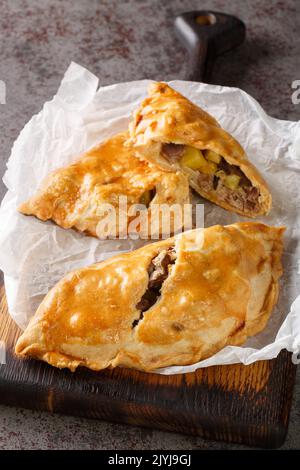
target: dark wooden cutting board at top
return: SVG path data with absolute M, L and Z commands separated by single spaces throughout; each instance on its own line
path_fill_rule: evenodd
M 282 351 L 278 358 L 270 361 L 260 361 L 249 366 L 237 365 L 211 367 L 198 370 L 194 373 L 166 376 L 155 374 L 149 374 L 129 369 L 119 368 L 97 372 L 82 368 L 73 373 L 67 370 L 59 370 L 39 361 L 18 359 L 14 354 L 14 345 L 21 332 L 8 313 L 4 287 L 0 287 L 1 300 L 0 309 L 0 339 L 6 344 L 6 364 L 0 365 L 0 403 L 33 409 L 130 424 L 200 436 L 206 438 L 269 448 L 279 447 L 284 441 L 287 431 L 296 368 L 291 361 L 291 355 L 286 351 Z

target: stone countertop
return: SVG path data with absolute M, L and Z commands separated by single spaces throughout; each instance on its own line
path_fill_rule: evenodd
M 62 0 L 0 0 L 0 79 L 6 83 L 7 89 L 6 105 L 0 104 L 0 174 L 3 175 L 12 144 L 25 124 L 56 91 L 61 79 L 71 60 L 83 65 L 99 76 L 101 85 L 146 78 L 160 80 L 185 79 L 188 75 L 185 51 L 179 44 L 174 34 L 173 21 L 177 14 L 199 8 L 205 8 L 237 15 L 247 24 L 247 40 L 239 49 L 228 53 L 217 60 L 212 79 L 212 83 L 240 87 L 255 97 L 269 114 L 281 119 L 296 120 L 300 119 L 300 105 L 293 105 L 291 98 L 293 81 L 300 78 L 300 2 L 296 0 L 230 0 L 199 1 L 195 0 Z M 97 421 L 0 406 L 0 449 L 216 449 L 243 448 L 240 446 L 206 441 L 198 438 Z M 298 371 L 288 436 L 283 449 L 300 448 L 300 367 Z M 0 184 L 0 200 L 5 192 L 4 184 Z

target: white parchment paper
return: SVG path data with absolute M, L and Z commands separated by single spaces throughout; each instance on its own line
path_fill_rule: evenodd
M 18 205 L 32 195 L 42 180 L 50 171 L 74 161 L 79 154 L 99 142 L 127 128 L 132 112 L 147 93 L 148 80 L 124 83 L 98 88 L 98 79 L 83 67 L 72 63 L 66 73 L 55 97 L 44 105 L 42 111 L 31 119 L 21 132 L 13 147 L 4 178 L 8 190 L 0 208 L 0 267 L 3 271 L 10 314 L 20 327 L 24 328 L 47 292 L 65 274 L 71 270 L 103 260 L 121 251 L 128 251 L 142 245 L 142 241 L 102 241 L 82 235 L 71 230 L 63 230 L 50 222 L 44 223 L 32 217 L 24 217 L 16 211 Z M 268 116 L 254 99 L 240 89 L 173 80 L 170 85 L 215 116 L 222 126 L 236 137 L 243 145 L 249 157 L 264 175 L 272 191 L 274 207 L 270 215 L 259 220 L 268 224 L 287 225 L 283 260 L 284 270 L 279 301 L 265 330 L 251 339 L 242 347 L 227 347 L 209 359 L 187 367 L 172 367 L 161 369 L 159 373 L 170 374 L 195 371 L 199 367 L 240 362 L 249 364 L 257 360 L 274 358 L 284 347 L 292 352 L 295 363 L 300 350 L 300 210 L 300 123 L 277 120 Z M 231 223 L 244 219 L 205 202 L 205 226 Z

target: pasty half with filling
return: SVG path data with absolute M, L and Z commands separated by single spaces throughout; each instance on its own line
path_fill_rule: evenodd
M 129 128 L 131 137 L 130 141 L 136 145 L 143 158 L 161 165 L 162 168 L 181 170 L 189 177 L 190 185 L 202 196 L 226 209 L 248 217 L 255 217 L 266 213 L 270 210 L 272 202 L 270 193 L 264 180 L 258 171 L 250 162 L 240 144 L 228 133 L 224 130 L 212 116 L 164 83 L 152 83 L 149 88 L 149 95 L 140 105 Z
M 131 253 L 119 255 L 101 263 L 75 271 L 67 275 L 48 293 L 16 345 L 16 354 L 41 359 L 56 367 L 74 370 L 80 365 L 95 370 L 119 366 L 124 366 L 149 371 L 166 366 L 191 364 L 212 355 L 227 345 L 240 345 L 250 336 L 256 334 L 264 328 L 278 297 L 278 280 L 282 272 L 281 261 L 283 229 L 250 222 L 190 231 L 169 239 L 145 246 Z
M 65 229 L 73 228 L 93 236 L 103 236 L 103 232 L 97 230 L 98 224 L 107 215 L 106 204 L 111 204 L 116 210 L 118 222 L 119 219 L 119 199 L 122 195 L 127 197 L 127 208 L 135 204 L 143 204 L 150 213 L 152 204 L 167 204 L 171 205 L 175 203 L 182 205 L 189 202 L 189 187 L 187 177 L 179 171 L 172 173 L 135 157 L 136 150 L 131 146 L 124 146 L 124 142 L 128 139 L 128 133 L 121 133 L 95 147 L 86 153 L 75 163 L 55 171 L 46 178 L 35 195 L 20 206 L 19 211 L 26 215 L 33 215 L 44 221 L 51 219 Z M 105 233 L 111 235 L 108 228 L 104 227 Z M 118 232 L 119 226 L 110 225 Z M 133 217 L 128 217 L 128 222 L 129 224 Z

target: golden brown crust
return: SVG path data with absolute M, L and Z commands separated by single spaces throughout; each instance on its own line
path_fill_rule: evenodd
M 270 227 L 262 224 L 249 222 L 194 230 L 172 238 L 148 245 L 131 253 L 119 255 L 101 263 L 72 272 L 65 277 L 48 293 L 25 331 L 17 342 L 16 353 L 23 356 L 31 356 L 45 361 L 57 367 L 67 367 L 74 371 L 80 364 L 96 371 L 108 367 L 124 366 L 148 371 L 167 366 L 192 364 L 211 356 L 225 346 L 242 344 L 249 336 L 257 333 L 264 328 L 278 297 L 278 281 L 282 272 L 281 261 L 283 228 Z M 149 278 L 148 269 L 152 260 L 157 254 L 175 245 L 177 258 L 162 286 L 160 296 L 151 308 L 144 312 L 143 318 L 133 327 L 141 312 L 137 307 L 148 286 Z
M 162 157 L 161 152 L 162 143 L 172 143 L 188 145 L 203 150 L 207 149 L 215 152 L 222 156 L 229 164 L 239 166 L 241 170 L 251 182 L 253 186 L 260 190 L 260 211 L 254 214 L 251 210 L 235 208 L 225 201 L 219 199 L 216 193 L 211 191 L 207 192 L 201 187 L 194 171 L 187 168 L 182 168 L 189 178 L 191 186 L 202 196 L 228 210 L 251 217 L 265 214 L 271 209 L 272 199 L 266 183 L 258 171 L 248 159 L 243 148 L 229 133 L 222 129 L 216 120 L 206 112 L 170 87 L 164 83 L 152 83 L 149 88 L 149 96 L 142 102 L 129 127 L 130 135 L 130 142 L 134 144 L 143 158 L 159 165 L 163 168 L 170 170 L 179 169 L 179 164 L 172 164 Z
M 97 224 L 107 214 L 101 211 L 105 204 L 110 204 L 118 210 L 118 197 L 127 196 L 128 206 L 139 203 L 143 194 L 147 191 L 154 189 L 156 193 L 152 204 L 172 203 L 184 204 L 189 202 L 189 190 L 187 178 L 179 172 L 173 174 L 153 165 L 136 157 L 136 151 L 130 146 L 124 146 L 124 142 L 128 139 L 128 133 L 121 133 L 95 147 L 80 157 L 77 162 L 64 168 L 59 169 L 50 174 L 42 183 L 40 188 L 35 195 L 19 207 L 19 211 L 26 215 L 33 215 L 43 221 L 52 220 L 65 229 L 73 228 L 93 236 L 97 236 Z M 151 203 L 148 211 L 150 216 Z

